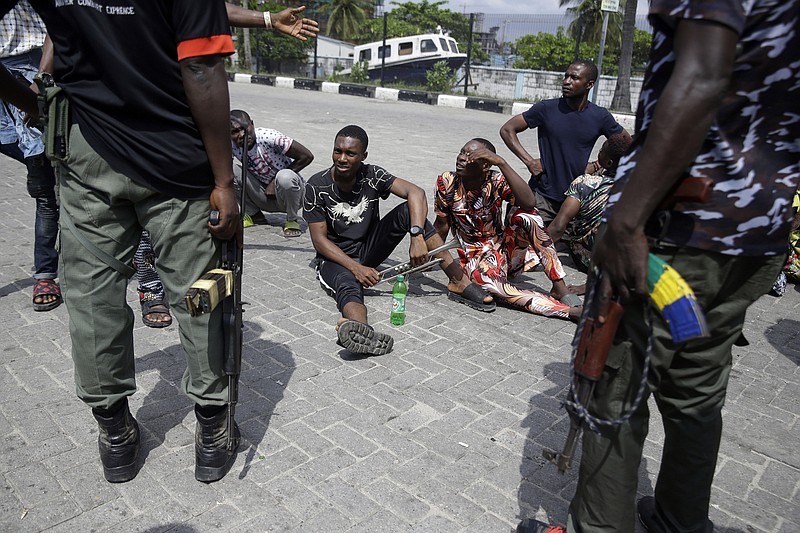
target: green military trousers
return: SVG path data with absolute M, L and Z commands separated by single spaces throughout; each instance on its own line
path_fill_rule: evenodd
M 208 200 L 187 201 L 170 198 L 136 183 L 111 168 L 86 142 L 76 124 L 70 131 L 69 157 L 59 169 L 60 204 L 61 216 L 69 216 L 77 230 L 98 248 L 126 265 L 130 266 L 143 229 L 149 230 L 157 257 L 156 264 L 178 324 L 181 343 L 186 353 L 187 367 L 182 380 L 183 391 L 196 403 L 203 405 L 223 405 L 226 399 L 227 383 L 223 369 L 223 347 L 221 305 L 212 314 L 190 317 L 183 299 L 190 285 L 211 268 L 217 267 L 219 255 L 218 249 L 207 228 L 210 205 Z M 60 255 L 60 280 L 68 313 L 77 395 L 92 408 L 108 408 L 136 391 L 133 336 L 134 314 L 126 302 L 128 278 L 97 257 L 80 242 L 68 224 L 62 224 Z
M 578 485 L 569 510 L 568 532 L 633 532 L 634 528 L 638 473 L 650 417 L 646 399 L 652 392 L 663 420 L 665 436 L 661 465 L 655 487 L 656 519 L 669 532 L 710 532 L 712 527 L 708 517 L 710 495 L 722 430 L 721 414 L 732 363 L 731 347 L 740 336 L 747 308 L 770 289 L 783 263 L 783 257 L 736 257 L 682 247 L 656 253 L 677 270 L 694 290 L 707 318 L 711 336 L 677 345 L 672 343 L 667 324 L 654 309 L 651 367 L 647 377 L 649 390 L 636 413 L 625 423 L 613 429 L 602 429 L 600 435 L 587 430 L 583 436 Z M 642 303 L 627 305 L 603 374 L 589 406 L 590 413 L 607 419 L 619 418 L 633 403 L 641 380 L 648 330 L 645 312 Z

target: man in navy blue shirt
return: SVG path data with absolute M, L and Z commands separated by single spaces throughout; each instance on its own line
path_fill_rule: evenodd
M 507 147 L 525 164 L 531 174 L 529 184 L 537 196 L 537 208 L 546 225 L 555 218 L 571 182 L 576 176 L 595 171 L 587 161 L 599 136 L 629 135 L 607 110 L 588 101 L 589 92 L 595 84 L 598 74 L 597 66 L 589 60 L 578 60 L 567 67 L 562 85 L 562 98 L 546 100 L 536 103 L 527 111 L 508 120 L 500 130 L 500 134 Z M 540 159 L 534 158 L 521 144 L 517 134 L 537 127 Z

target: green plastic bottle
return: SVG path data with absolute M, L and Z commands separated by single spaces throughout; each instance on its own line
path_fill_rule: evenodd
M 407 287 L 404 281 L 404 275 L 398 275 L 392 289 L 392 307 L 390 317 L 390 321 L 392 325 L 403 325 L 405 321 L 405 306 L 407 291 Z

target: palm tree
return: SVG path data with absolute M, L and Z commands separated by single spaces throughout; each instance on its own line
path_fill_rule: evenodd
M 559 0 L 560 6 L 569 6 L 567 12 L 575 15 L 575 19 L 568 28 L 568 34 L 578 41 L 599 43 L 601 38 L 603 21 L 603 11 L 601 11 L 601 0 Z M 609 21 L 606 41 L 612 43 L 619 43 L 621 36 L 621 30 L 622 16 L 618 13 L 609 13 Z
M 327 31 L 329 35 L 334 36 L 342 40 L 352 40 L 360 31 L 362 27 L 371 16 L 373 12 L 374 6 L 372 0 L 331 0 L 331 2 L 322 8 L 328 13 Z

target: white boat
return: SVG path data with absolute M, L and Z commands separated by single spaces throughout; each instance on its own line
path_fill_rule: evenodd
M 426 84 L 425 74 L 436 62 L 444 60 L 452 70 L 457 70 L 463 65 L 467 58 L 466 54 L 459 51 L 456 39 L 440 32 L 387 39 L 385 47 L 384 81 L 402 81 L 413 84 Z M 383 40 L 355 46 L 353 58 L 354 62 L 368 61 L 369 79 L 380 79 L 384 49 Z M 346 69 L 341 73 L 349 74 L 351 69 Z

